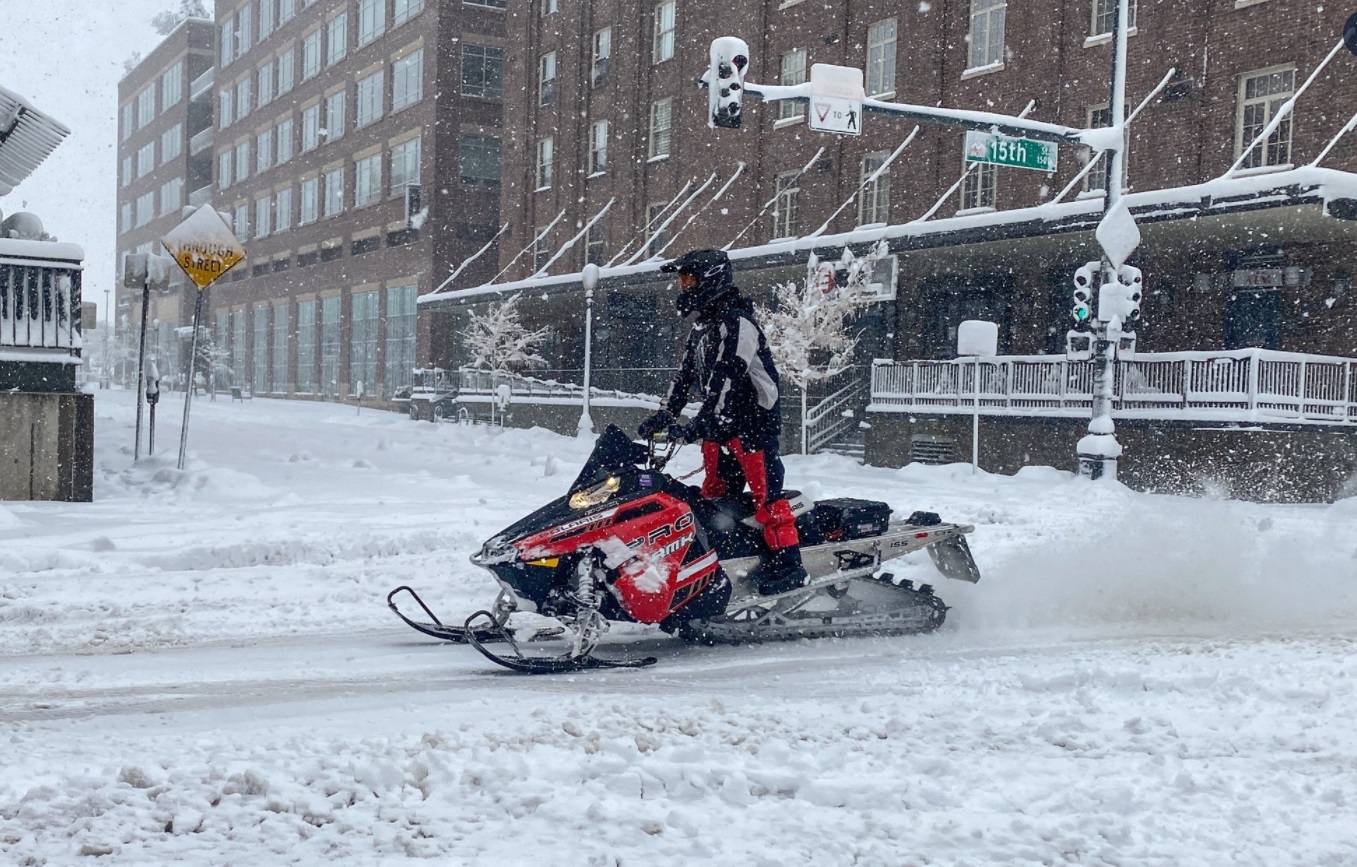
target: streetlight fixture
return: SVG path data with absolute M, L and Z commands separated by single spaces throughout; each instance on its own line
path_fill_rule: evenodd
M 591 399 L 592 335 L 592 325 L 594 298 L 594 291 L 598 284 L 600 269 L 596 263 L 587 263 L 582 270 L 581 275 L 582 284 L 585 290 L 586 308 L 582 411 L 577 428 L 577 436 L 593 435 L 594 427 L 590 413 Z

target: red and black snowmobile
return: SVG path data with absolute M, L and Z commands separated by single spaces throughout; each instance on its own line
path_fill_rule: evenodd
M 435 638 L 470 644 L 494 662 L 517 671 L 543 673 L 602 667 L 636 667 L 654 664 L 654 657 L 616 660 L 596 657 L 593 652 L 610 621 L 654 624 L 689 641 L 724 643 L 830 636 L 881 635 L 929 632 L 942 625 L 947 608 L 926 584 L 918 587 L 880 571 L 882 562 L 925 547 L 943 576 L 975 583 L 980 577 L 964 536 L 975 528 L 942 522 L 935 513 L 916 512 L 904 521 L 891 520 L 887 504 L 861 500 L 828 500 L 813 505 L 794 493 L 790 496 L 802 544 L 802 558 L 810 577 L 804 587 L 773 596 L 760 595 L 752 576 L 766 551 L 749 496 L 712 500 L 663 472 L 679 445 L 672 441 L 634 442 L 616 426 L 607 427 L 568 493 L 495 535 L 470 560 L 492 573 L 502 589 L 491 610 L 476 612 L 461 626 L 444 625 L 411 587 L 397 587 L 388 596 L 388 606 L 410 626 Z M 562 625 L 530 629 L 509 623 L 515 611 L 553 618 Z M 525 653 L 522 645 L 553 640 L 567 644 L 557 656 Z M 396 598 L 407 593 L 429 619 L 415 619 L 398 609 Z M 507 644 L 503 654 L 486 645 Z

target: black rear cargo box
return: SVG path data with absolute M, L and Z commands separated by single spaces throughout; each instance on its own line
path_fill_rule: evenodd
M 839 498 L 817 502 L 811 513 L 812 523 L 816 534 L 824 541 L 834 541 L 864 538 L 880 535 L 888 529 L 891 511 L 887 503 L 849 498 Z

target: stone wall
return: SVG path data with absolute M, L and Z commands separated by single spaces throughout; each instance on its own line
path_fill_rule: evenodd
M 1125 451 L 1119 464 L 1119 479 L 1133 489 L 1151 492 L 1232 497 L 1262 502 L 1330 502 L 1339 497 L 1357 494 L 1357 428 L 1270 425 L 1260 426 L 1222 425 L 1188 421 L 1118 420 L 1116 434 Z M 1010 474 L 1027 465 L 1046 465 L 1073 471 L 1077 466 L 1074 447 L 1086 431 L 1087 420 L 1078 418 L 982 415 L 980 423 L 980 467 L 988 472 Z M 916 436 L 924 449 L 949 447 L 950 461 L 970 462 L 972 419 L 968 414 L 870 413 L 866 442 L 867 463 L 879 466 L 901 466 L 910 462 Z
M 94 396 L 82 393 L 44 393 L 0 392 L 0 500 L 30 500 L 88 502 L 92 500 L 93 470 Z

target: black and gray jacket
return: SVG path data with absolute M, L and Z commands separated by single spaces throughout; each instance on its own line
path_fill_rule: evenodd
M 698 316 L 686 343 L 679 372 L 671 384 L 665 402 L 667 410 L 677 417 L 688 401 L 690 392 L 695 388 L 703 404 L 695 421 L 718 440 L 740 437 L 747 449 L 758 450 L 776 448 L 781 426 L 778 375 L 763 331 L 754 320 L 752 303 L 737 293 L 717 302 Z

